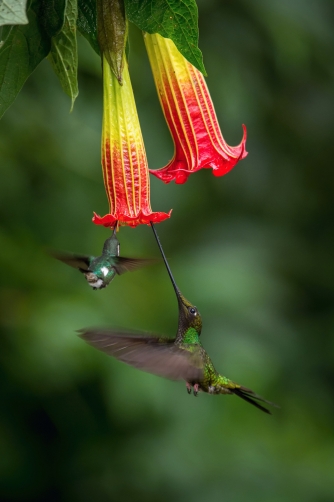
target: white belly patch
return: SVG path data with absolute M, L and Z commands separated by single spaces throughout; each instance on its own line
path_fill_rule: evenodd
M 101 273 L 102 272 L 104 276 L 107 276 L 109 272 L 108 268 L 106 267 L 102 267 L 101 269 Z
M 100 288 L 103 284 L 103 280 L 101 279 L 96 280 L 98 281 L 92 282 L 88 282 L 89 285 L 94 288 Z

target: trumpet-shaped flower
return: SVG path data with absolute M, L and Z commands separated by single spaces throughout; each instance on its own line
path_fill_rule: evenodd
M 147 160 L 128 69 L 127 63 L 125 63 L 123 73 L 123 85 L 120 85 L 116 77 L 111 70 L 105 56 L 103 56 L 103 117 L 102 140 L 102 163 L 104 182 L 110 208 L 110 213 L 102 217 L 94 213 L 93 222 L 99 225 L 110 227 L 115 225 L 116 221 L 121 225 L 126 225 L 134 227 L 140 224 L 158 223 L 170 217 L 170 213 L 152 212 L 150 204 L 150 184 Z
M 242 159 L 248 154 L 245 149 L 246 135 L 246 129 L 243 125 L 244 134 L 241 143 L 235 147 L 230 147 L 225 141 L 221 133 L 211 98 L 203 76 L 200 72 L 183 57 L 176 47 L 173 41 L 156 34 L 152 35 L 145 33 L 144 38 L 154 78 L 162 108 L 172 136 L 175 148 L 173 159 L 164 168 L 149 171 L 167 184 L 174 179 L 176 183 L 184 183 L 190 174 L 202 168 L 212 168 L 214 176 L 221 176 L 228 172 Z

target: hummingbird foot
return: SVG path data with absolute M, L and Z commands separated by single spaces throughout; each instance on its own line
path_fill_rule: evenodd
M 199 384 L 194 384 L 193 389 L 193 393 L 195 397 L 197 397 L 199 390 Z
M 190 394 L 191 394 L 192 390 L 192 387 L 190 383 L 186 382 L 187 393 Z

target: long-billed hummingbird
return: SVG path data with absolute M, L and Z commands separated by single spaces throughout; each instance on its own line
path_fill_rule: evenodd
M 209 356 L 203 347 L 200 338 L 202 327 L 202 320 L 198 309 L 183 296 L 175 282 L 153 223 L 151 223 L 152 228 L 176 294 L 179 310 L 178 328 L 175 339 L 142 333 L 124 332 L 119 330 L 101 329 L 88 329 L 80 330 L 80 337 L 92 346 L 128 364 L 145 371 L 174 380 L 185 380 L 187 390 L 189 394 L 193 391 L 193 395 L 197 397 L 199 390 L 211 394 L 235 394 L 265 412 L 271 414 L 269 410 L 260 404 L 259 401 L 274 406 L 278 406 L 273 403 L 264 399 L 250 389 L 236 383 L 217 372 Z
M 83 273 L 89 285 L 95 290 L 104 288 L 110 284 L 117 274 L 120 275 L 128 271 L 132 271 L 157 261 L 153 259 L 142 259 L 119 257 L 120 249 L 120 245 L 116 235 L 117 223 L 113 230 L 112 236 L 107 239 L 104 243 L 101 256 L 90 256 L 59 252 L 50 253 L 57 259 L 78 270 Z

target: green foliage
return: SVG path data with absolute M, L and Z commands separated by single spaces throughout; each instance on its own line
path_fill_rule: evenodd
M 81 33 L 88 41 L 96 53 L 100 56 L 100 50 L 99 45 L 97 39 L 97 17 L 96 0 L 78 0 L 78 17 L 77 22 L 78 28 Z
M 48 35 L 51 37 L 55 36 L 59 33 L 63 26 L 65 21 L 65 13 L 66 5 L 68 0 L 41 0 L 40 18 L 42 23 L 43 24 Z
M 65 93 L 70 96 L 72 102 L 71 111 L 73 108 L 74 102 L 78 94 L 78 87 L 77 72 L 78 64 L 77 43 L 76 32 L 77 10 L 77 0 L 67 0 L 67 3 L 65 13 L 65 20 L 61 31 L 51 39 L 51 50 L 49 56 L 50 61 L 53 67 L 55 72 L 59 78 L 60 82 Z
M 188 61 L 201 71 L 205 76 L 206 74 L 203 62 L 202 54 L 198 47 L 198 15 L 197 6 L 195 0 L 125 0 L 126 12 L 129 20 L 137 26 L 143 31 L 150 33 L 158 33 L 164 37 L 172 39 L 178 49 Z
M 39 10 L 35 9 L 37 4 L 33 4 L 28 11 L 29 24 L 14 26 L 3 31 L 3 38 L 6 40 L 0 49 L 0 117 L 13 102 L 21 89 L 24 83 L 37 66 L 49 53 L 51 44 L 50 39 L 40 21 L 38 14 Z
M 27 24 L 28 20 L 26 14 L 26 6 L 27 0 L 1 0 L 0 5 L 0 26 L 4 25 Z

